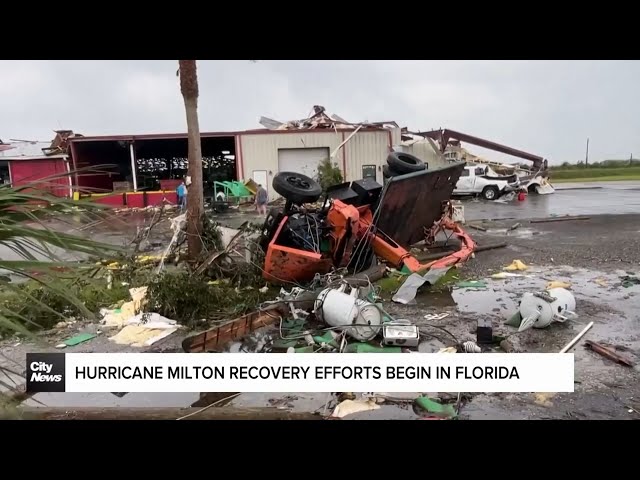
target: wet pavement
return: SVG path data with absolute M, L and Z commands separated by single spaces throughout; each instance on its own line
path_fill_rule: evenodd
M 555 193 L 548 195 L 529 194 L 524 201 L 513 200 L 505 203 L 499 201 L 489 202 L 478 199 L 463 199 L 464 211 L 466 220 L 491 219 L 506 219 L 541 218 L 559 215 L 585 215 L 637 213 L 640 209 L 640 182 L 626 181 L 616 182 L 577 184 L 557 184 Z

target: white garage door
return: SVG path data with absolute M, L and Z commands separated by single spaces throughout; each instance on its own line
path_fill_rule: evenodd
M 278 150 L 278 164 L 280 172 L 286 171 L 300 173 L 304 174 L 312 178 L 316 178 L 318 164 L 324 159 L 328 158 L 330 154 L 329 147 L 325 148 L 311 148 L 281 149 Z

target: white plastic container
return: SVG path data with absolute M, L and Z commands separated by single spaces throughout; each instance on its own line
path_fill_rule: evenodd
M 522 318 L 522 322 L 520 326 L 519 331 L 525 330 L 531 327 L 536 328 L 544 328 L 548 326 L 553 322 L 563 322 L 567 320 L 568 315 L 575 316 L 575 311 L 576 305 L 575 298 L 571 292 L 563 288 L 555 288 L 541 292 L 537 295 L 533 293 L 525 293 L 522 298 L 519 310 Z
M 333 327 L 339 327 L 354 339 L 361 341 L 367 341 L 373 339 L 380 331 L 382 324 L 382 315 L 380 311 L 374 304 L 338 290 L 329 288 L 322 291 L 316 300 L 314 309 L 318 318 Z

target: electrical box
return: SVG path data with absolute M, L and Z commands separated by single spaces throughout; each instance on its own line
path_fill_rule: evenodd
M 358 205 L 372 205 L 376 204 L 384 187 L 376 182 L 374 178 L 369 177 L 352 182 L 351 189 L 358 194 Z
M 327 195 L 329 198 L 339 200 L 347 204 L 353 205 L 357 202 L 359 198 L 359 194 L 351 188 L 351 182 L 346 182 L 341 184 L 332 186 L 327 189 Z
M 417 347 L 419 343 L 419 331 L 417 326 L 411 324 L 407 321 L 395 321 L 395 322 L 384 324 L 383 329 L 383 344 L 389 346 Z

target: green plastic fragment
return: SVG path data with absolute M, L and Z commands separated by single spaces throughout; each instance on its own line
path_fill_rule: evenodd
M 295 353 L 314 353 L 314 348 L 315 347 L 312 345 L 307 346 L 298 348 L 295 349 Z
M 63 343 L 67 346 L 74 346 L 92 339 L 96 337 L 96 335 L 94 334 L 85 333 L 81 333 L 66 340 L 61 343 Z
M 457 283 L 456 286 L 462 288 L 486 288 L 486 284 L 484 281 L 478 280 L 473 280 L 471 281 L 462 281 Z
M 295 347 L 301 342 L 298 340 L 292 340 L 278 339 L 273 342 L 273 348 L 282 349 L 286 349 L 291 347 Z
M 390 347 L 392 346 L 379 347 L 365 343 L 354 343 L 347 345 L 345 351 L 347 353 L 402 353 L 401 347 Z
M 407 264 L 403 264 L 402 269 L 401 267 L 400 273 L 404 275 L 411 275 L 413 272 L 405 265 Z
M 336 348 L 340 347 L 339 346 L 337 342 L 335 340 L 331 332 L 332 331 L 326 331 L 325 334 L 318 336 L 319 335 L 313 336 L 313 340 L 318 344 L 320 344 L 324 343 L 328 345 L 330 345 Z
M 445 405 L 441 404 L 438 402 L 427 397 L 422 396 L 415 399 L 416 404 L 423 409 L 440 417 L 447 418 L 455 418 L 457 415 L 454 406 L 449 404 Z

